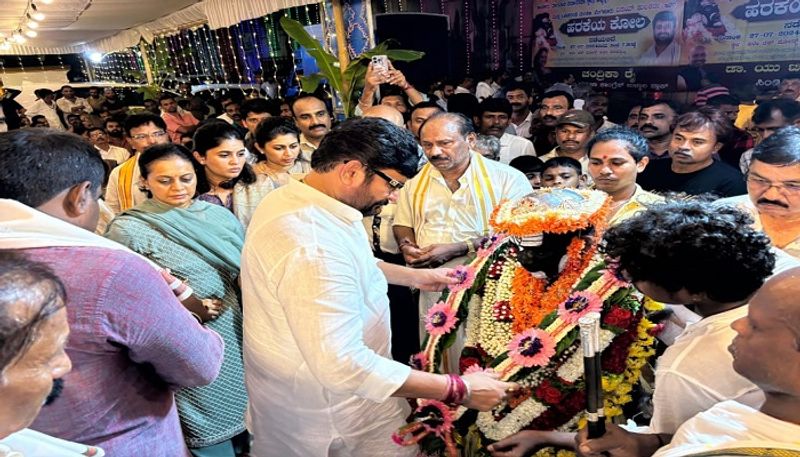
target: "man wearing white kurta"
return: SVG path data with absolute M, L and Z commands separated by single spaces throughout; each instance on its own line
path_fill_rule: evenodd
M 409 456 L 417 454 L 415 447 L 399 448 L 390 437 L 403 423 L 409 407 L 400 397 L 445 398 L 448 377 L 416 371 L 390 358 L 390 333 L 387 282 L 436 291 L 454 282 L 449 269 L 417 270 L 378 261 L 373 257 L 361 219 L 394 198 L 406 179 L 417 171 L 416 141 L 409 133 L 381 119 L 357 119 L 344 122 L 330 132 L 314 155 L 314 169 L 301 181 L 294 181 L 270 193 L 256 211 L 250 224 L 242 256 L 242 280 L 244 319 L 244 357 L 249 397 L 248 426 L 255 439 L 251 454 L 258 457 Z M 514 386 L 482 374 L 460 377 L 472 390 L 465 406 L 482 409 L 493 407 L 505 397 L 504 389 Z
M 410 180 L 400 193 L 394 223 L 395 237 L 407 263 L 417 267 L 443 265 L 449 266 L 465 263 L 474 252 L 482 237 L 490 234 L 489 218 L 494 207 L 503 199 L 518 199 L 531 192 L 530 183 L 521 172 L 501 163 L 485 159 L 470 149 L 475 137 L 468 119 L 454 113 L 439 113 L 429 118 L 420 130 L 420 140 L 429 162 L 416 177 Z M 420 316 L 424 317 L 440 294 L 423 292 L 420 298 Z M 424 337 L 424 326 L 420 325 L 420 332 Z

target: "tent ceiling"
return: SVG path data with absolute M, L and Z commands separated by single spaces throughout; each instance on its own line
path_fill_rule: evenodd
M 25 46 L 34 46 L 38 48 L 69 48 L 116 34 L 120 31 L 146 23 L 198 2 L 200 0 L 54 0 L 52 4 L 37 3 L 38 10 L 47 16 L 40 25 L 38 37 L 28 40 Z M 28 0 L 3 0 L 0 10 L 0 33 L 9 35 L 20 22 L 28 4 Z

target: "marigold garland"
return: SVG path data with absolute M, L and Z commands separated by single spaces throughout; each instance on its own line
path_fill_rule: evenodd
M 586 200 L 575 204 L 575 208 L 570 207 L 560 208 L 546 208 L 537 201 L 524 198 L 518 201 L 502 201 L 493 211 L 489 222 L 496 232 L 516 236 L 526 236 L 539 233 L 566 233 L 591 227 L 595 227 L 595 231 L 602 232 L 607 224 L 607 219 L 611 209 L 611 198 L 593 191 L 570 190 L 582 196 Z M 583 205 L 582 212 L 578 213 L 579 207 Z
M 512 286 L 511 308 L 512 312 L 514 333 L 518 333 L 527 329 L 538 326 L 542 319 L 556 309 L 572 292 L 575 285 L 581 278 L 583 273 L 589 266 L 596 251 L 596 246 L 592 246 L 584 253 L 585 241 L 581 238 L 574 238 L 567 249 L 567 262 L 558 279 L 549 286 L 545 287 L 546 280 L 537 278 L 522 266 L 517 266 Z

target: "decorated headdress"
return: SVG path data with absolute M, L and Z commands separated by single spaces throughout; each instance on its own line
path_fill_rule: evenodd
M 512 236 L 524 241 L 535 239 L 545 233 L 563 234 L 593 227 L 598 235 L 603 233 L 610 208 L 610 199 L 605 192 L 589 190 L 544 188 L 535 191 L 519 200 L 513 201 L 506 200 L 500 203 L 493 212 L 490 222 L 495 232 Z

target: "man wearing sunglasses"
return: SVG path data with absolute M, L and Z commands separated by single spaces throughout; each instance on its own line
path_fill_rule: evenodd
M 800 258 L 800 128 L 791 126 L 781 128 L 764 140 L 753 149 L 752 160 L 746 175 L 747 195 L 721 199 L 718 203 L 735 205 L 751 214 L 755 221 L 755 228 L 764 231 L 775 247 L 782 249 L 791 255 Z
M 242 256 L 243 333 L 246 380 L 249 395 L 248 428 L 255 437 L 252 453 L 262 457 L 409 456 L 418 454 L 414 448 L 399 448 L 389 437 L 403 424 L 409 411 L 407 402 L 399 397 L 449 399 L 448 384 L 469 386 L 470 395 L 454 401 L 484 411 L 498 404 L 515 384 L 497 381 L 495 375 L 480 372 L 455 378 L 417 371 L 390 358 L 390 314 L 387 296 L 387 282 L 430 291 L 438 291 L 458 281 L 450 269 L 412 269 L 374 259 L 361 219 L 395 198 L 407 180 L 417 172 L 418 159 L 416 142 L 409 132 L 382 119 L 350 119 L 328 132 L 311 158 L 312 171 L 301 181 L 294 181 L 270 193 L 258 207 L 249 226 Z

